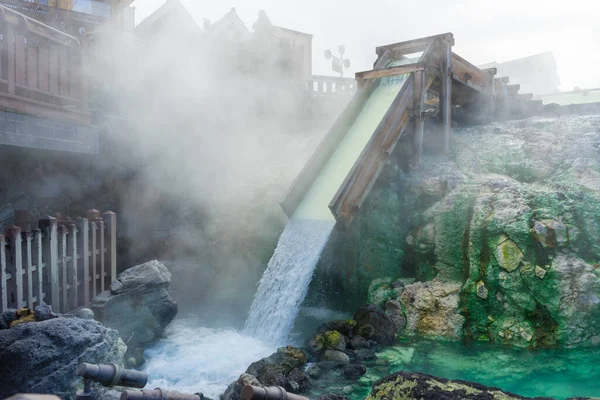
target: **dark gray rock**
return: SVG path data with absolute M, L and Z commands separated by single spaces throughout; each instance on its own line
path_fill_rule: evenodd
M 117 331 L 107 328 L 95 321 L 72 318 L 63 318 L 59 317 L 40 322 L 23 323 L 8 329 L 0 330 L 0 399 L 18 393 L 47 393 L 56 395 L 63 399 L 69 400 L 74 398 L 76 389 L 75 385 L 80 381 L 76 375 L 76 367 L 80 362 L 95 363 L 110 363 L 121 364 L 126 348 Z
M 17 319 L 16 311 L 18 311 L 15 309 L 10 309 L 2 313 L 0 313 L 0 330 L 5 329 L 9 329 L 10 323 Z
M 34 315 L 36 320 L 39 321 L 43 321 L 51 319 L 56 318 L 59 316 L 53 312 L 50 306 L 43 302 L 42 303 L 35 307 L 34 308 Z
M 85 319 L 94 319 L 94 314 L 92 310 L 88 308 L 81 308 L 72 313 L 72 315 L 78 318 Z
M 308 390 L 310 385 L 310 381 L 305 373 L 303 373 L 300 369 L 296 368 L 289 373 L 287 377 L 287 384 L 286 388 L 294 393 L 304 393 Z
M 347 379 L 351 379 L 354 380 L 358 379 L 365 374 L 367 370 L 365 366 L 361 364 L 350 364 L 345 366 L 343 371 L 344 375 Z
M 397 331 L 397 327 L 395 323 L 383 310 L 376 306 L 372 305 L 368 305 L 360 308 L 355 314 L 354 319 L 359 323 L 359 333 L 360 331 L 360 327 L 370 325 L 373 329 L 372 339 L 383 345 L 391 345 L 395 340 L 395 336 Z
M 166 327 L 173 319 L 177 313 L 177 304 L 169 293 L 171 274 L 163 264 L 154 260 L 147 263 L 136 266 L 124 271 L 111 286 L 109 290 L 100 294 L 93 299 L 91 305 L 97 320 L 107 326 L 117 330 L 125 341 L 143 345 L 150 343 L 160 338 Z
M 351 339 L 350 346 L 352 348 L 356 350 L 370 347 L 370 343 L 363 337 L 359 335 L 357 335 Z
M 258 379 L 263 385 L 268 386 L 280 386 L 284 387 L 286 384 L 286 379 L 284 371 L 280 366 L 272 365 L 267 365 L 261 369 Z
M 326 350 L 324 354 L 323 359 L 325 361 L 329 361 L 337 363 L 339 365 L 348 364 L 350 361 L 349 357 L 344 352 L 337 350 Z

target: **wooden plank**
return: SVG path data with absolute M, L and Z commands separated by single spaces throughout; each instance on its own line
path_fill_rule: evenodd
M 28 36 L 27 51 L 27 83 L 29 88 L 33 90 L 37 90 L 38 80 L 38 40 L 32 35 Z
M 104 221 L 98 220 L 99 227 L 100 247 L 99 249 L 100 253 L 100 274 L 101 292 L 105 292 L 105 279 L 106 275 L 105 270 L 105 232 Z
M 4 235 L 0 235 L 0 291 L 1 307 L 2 307 L 0 311 L 5 312 L 8 308 L 7 272 L 6 255 L 5 251 L 6 243 Z
M 364 86 L 360 87 L 357 93 L 348 104 L 310 158 L 285 194 L 280 204 L 286 214 L 291 217 L 316 178 L 346 134 L 348 130 L 352 125 L 357 117 L 360 110 L 375 87 L 375 81 L 364 81 L 367 82 Z M 382 58 L 380 65 L 385 62 Z
M 98 283 L 97 266 L 97 227 L 96 222 L 92 219 L 91 226 L 91 250 L 92 272 L 92 298 L 97 296 L 97 292 Z
M 91 121 L 91 117 L 89 113 L 83 113 L 79 110 L 71 109 L 65 109 L 60 106 L 19 96 L 8 94 L 2 94 L 0 97 L 0 107 L 4 107 L 19 111 L 19 112 L 42 118 L 56 119 L 78 123 L 84 125 L 90 125 Z
M 38 280 L 37 295 L 38 305 L 45 301 L 45 295 L 43 287 L 43 271 L 45 267 L 43 263 L 42 242 L 42 231 L 39 229 L 35 229 L 35 242 L 37 270 L 36 269 Z
M 59 228 L 59 256 L 60 260 L 61 280 L 61 285 L 62 303 L 60 307 L 61 312 L 68 312 L 68 288 L 69 284 L 68 280 L 69 274 L 67 263 L 67 237 L 68 233 L 67 229 L 63 224 Z
M 452 78 L 458 81 L 476 91 L 484 93 L 491 94 L 491 82 L 493 82 L 493 77 L 489 74 L 483 71 L 461 57 L 454 53 L 451 54 L 451 66 L 453 75 Z
M 375 79 L 392 76 L 402 75 L 410 73 L 417 71 L 422 71 L 426 68 L 423 64 L 419 63 L 414 63 L 401 66 L 391 67 L 366 71 L 359 72 L 355 74 L 356 80 L 367 79 Z
M 84 218 L 79 218 L 78 221 L 80 236 L 79 246 L 83 267 L 83 306 L 88 306 L 90 299 L 90 279 L 89 256 L 89 227 L 88 220 Z
M 27 304 L 29 309 L 33 310 L 34 304 L 34 300 L 33 275 L 33 270 L 34 268 L 32 250 L 32 234 L 29 230 L 26 234 L 26 260 L 27 294 Z
M 506 76 L 505 77 L 501 77 L 495 78 L 495 80 L 496 82 L 508 84 L 510 82 L 510 78 Z
M 453 58 L 450 46 L 446 46 L 444 50 L 444 57 L 441 68 L 442 72 L 441 84 L 440 109 L 442 117 L 443 147 L 445 154 L 449 154 L 451 150 L 451 109 L 452 105 L 451 101 L 452 87 L 452 75 L 454 66 L 453 62 Z
M 116 227 L 117 229 L 116 214 L 113 212 L 109 211 L 103 214 L 103 218 L 108 236 L 108 248 L 110 267 L 110 283 L 116 281 L 117 277 L 116 245 Z
M 520 84 L 511 84 L 513 85 L 508 85 L 506 86 L 507 90 L 509 96 L 514 97 L 516 97 L 517 96 L 520 89 Z
M 11 252 L 13 264 L 14 278 L 16 297 L 16 307 L 17 309 L 25 306 L 24 295 L 23 275 L 22 244 L 21 228 L 17 226 L 14 226 L 7 230 L 11 240 Z
M 16 83 L 22 85 L 26 85 L 26 71 L 27 67 L 25 61 L 25 34 L 20 28 L 15 31 L 15 69 Z
M 413 105 L 414 73 L 406 81 L 396 97 L 351 170 L 331 201 L 329 207 L 339 223 L 344 226 L 348 226 L 362 205 L 367 195 L 383 168 L 387 163 L 403 130 L 410 118 L 409 109 Z
M 413 141 L 413 154 L 412 167 L 415 168 L 419 166 L 422 158 L 423 152 L 424 122 L 424 114 L 425 82 L 426 75 L 422 70 L 414 73 L 413 105 L 415 125 Z
M 49 270 L 50 280 L 49 285 L 51 306 L 53 307 L 55 311 L 60 311 L 60 303 L 59 286 L 60 288 L 58 261 L 58 231 L 56 218 L 52 217 L 47 217 L 49 218 L 39 220 L 38 225 L 40 229 L 44 232 L 45 236 L 44 242 L 42 247 L 43 253 L 43 259 L 46 266 Z
M 495 76 L 497 73 L 497 68 L 495 67 L 491 67 L 493 68 L 485 68 L 481 69 L 483 72 L 489 74 L 487 75 Z
M 78 259 L 77 236 L 77 227 L 74 223 L 69 226 L 69 234 L 71 243 L 70 250 L 70 255 L 71 261 L 70 265 L 71 269 L 70 273 L 72 282 L 72 287 L 73 289 L 71 293 L 72 298 L 71 305 L 71 309 L 75 309 L 79 307 L 79 293 L 78 286 L 79 288 L 78 269 Z
M 447 44 L 450 46 L 454 46 L 454 38 L 452 32 L 443 34 L 420 38 L 408 41 L 400 42 L 388 45 L 376 47 L 377 54 L 379 55 L 388 50 L 392 51 L 396 55 L 404 55 L 424 51 L 432 41 L 439 41 Z

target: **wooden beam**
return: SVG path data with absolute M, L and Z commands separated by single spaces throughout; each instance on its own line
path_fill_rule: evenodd
M 413 104 L 414 116 L 415 125 L 414 123 L 413 150 L 413 157 L 411 165 L 412 168 L 417 168 L 420 164 L 423 153 L 424 119 L 424 104 L 426 89 L 426 73 L 422 71 L 416 71 L 414 75 Z
M 401 66 L 391 67 L 367 71 L 357 72 L 355 75 L 356 80 L 371 79 L 375 79 L 392 76 L 402 75 L 418 71 L 421 71 L 425 70 L 425 66 L 420 63 L 414 63 Z
M 452 78 L 457 81 L 458 81 L 476 91 L 489 94 L 493 93 L 492 86 L 493 78 L 489 73 L 482 70 L 456 54 L 452 52 L 452 59 L 451 63 L 453 75 Z
M 514 84 L 512 85 L 507 85 L 507 89 L 509 96 L 517 96 L 520 89 L 520 84 Z
M 447 45 L 444 51 L 441 67 L 442 71 L 441 87 L 440 108 L 442 119 L 443 133 L 444 153 L 449 154 L 451 150 L 451 109 L 452 105 L 451 101 L 453 68 L 451 47 Z
M 507 76 L 503 77 L 501 77 L 495 78 L 495 80 L 496 82 L 508 84 L 510 82 L 510 78 Z
M 391 50 L 396 55 L 404 55 L 424 51 L 432 41 L 439 41 L 452 46 L 454 45 L 454 38 L 452 33 L 446 33 L 444 34 L 436 35 L 392 44 L 378 47 L 376 49 L 377 55 L 383 54 L 387 50 Z

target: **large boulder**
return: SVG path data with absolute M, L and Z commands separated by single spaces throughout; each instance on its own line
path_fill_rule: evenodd
M 58 317 L 39 322 L 20 323 L 9 329 L 0 330 L 0 399 L 18 393 L 42 393 L 54 394 L 63 399 L 71 399 L 75 397 L 76 388 L 81 379 L 76 376 L 76 368 L 80 362 L 122 364 L 122 360 L 127 348 L 117 331 L 106 327 L 96 321 L 77 318 Z
M 464 399 L 480 400 L 489 399 L 515 400 L 528 399 L 512 393 L 505 392 L 500 389 L 464 381 L 456 381 L 439 378 L 419 373 L 415 373 L 398 372 L 376 382 L 366 400 L 393 400 L 397 399 L 410 400 L 439 400 Z M 538 397 L 537 400 L 544 400 Z
M 116 329 L 124 340 L 140 345 L 148 344 L 160 338 L 166 327 L 173 319 L 177 313 L 177 304 L 169 292 L 171 274 L 163 264 L 155 260 L 130 268 L 123 272 L 111 286 L 109 290 L 98 295 L 91 301 L 91 307 L 98 321 L 111 328 Z
M 398 327 L 392 318 L 388 315 L 380 308 L 374 305 L 370 305 L 359 308 L 354 315 L 354 320 L 356 320 L 359 326 L 359 333 L 360 331 L 360 327 L 369 325 L 373 328 L 373 332 L 371 338 L 381 344 L 386 345 L 393 344 Z

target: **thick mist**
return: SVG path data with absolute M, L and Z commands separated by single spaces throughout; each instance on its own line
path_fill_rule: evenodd
M 289 63 L 269 39 L 256 34 L 244 39 L 208 41 L 201 33 L 184 31 L 175 26 L 163 26 L 149 38 L 124 40 L 104 34 L 93 35 L 93 59 L 90 70 L 98 92 L 97 107 L 108 110 L 100 122 L 103 127 L 102 158 L 98 164 L 98 172 L 118 200 L 121 236 L 126 244 L 122 250 L 121 267 L 125 268 L 151 257 L 166 261 L 173 272 L 173 293 L 183 310 L 198 311 L 208 307 L 219 311 L 210 319 L 227 315 L 243 323 L 258 281 L 286 222 L 278 202 L 323 136 L 343 102 L 320 103 L 318 108 L 299 82 L 290 78 Z

